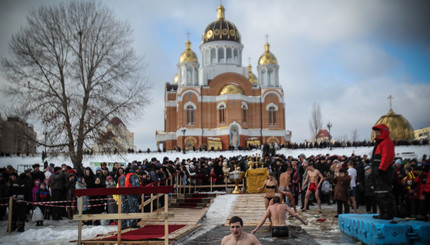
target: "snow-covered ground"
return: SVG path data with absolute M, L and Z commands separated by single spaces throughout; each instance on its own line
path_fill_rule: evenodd
M 25 232 L 19 233 L 15 232 L 7 233 L 7 221 L 0 221 L 0 244 L 69 244 L 69 241 L 77 239 L 77 221 L 63 220 L 59 221 L 45 220 L 43 227 L 36 227 L 35 222 L 31 221 L 26 223 Z M 221 155 L 228 157 L 240 155 L 252 155 L 261 154 L 261 151 L 254 150 L 254 151 L 203 152 L 187 152 L 186 154 L 175 152 L 170 153 L 128 154 L 120 156 L 116 155 L 110 155 L 86 156 L 84 159 L 84 166 L 89 166 L 89 162 L 99 162 L 103 161 L 112 162 L 130 162 L 134 160 L 140 161 L 154 157 L 160 160 L 165 156 L 174 159 L 178 157 L 181 159 L 205 157 L 217 157 Z M 227 195 L 218 197 L 208 210 L 205 222 L 203 220 L 202 233 L 204 229 L 209 230 L 216 225 L 223 224 L 229 214 L 224 211 L 230 206 L 234 199 L 234 195 Z M 291 150 L 283 149 L 278 151 L 279 154 L 296 157 L 303 153 L 307 156 L 320 154 L 341 155 L 345 155 L 349 156 L 353 153 L 357 155 L 371 154 L 373 147 L 359 147 L 357 148 L 337 148 L 332 150 L 326 149 L 309 149 Z M 15 167 L 20 164 L 32 164 L 41 162 L 40 157 L 2 157 L 0 160 L 0 167 L 4 167 L 10 164 Z M 98 234 L 104 234 L 116 230 L 117 226 L 84 226 L 82 231 L 83 239 L 93 238 Z M 414 152 L 420 159 L 424 153 L 430 155 L 430 146 L 404 146 L 396 147 L 396 153 L 409 152 Z M 72 165 L 69 159 L 61 157 L 47 159 L 50 163 L 54 163 L 59 166 L 64 163 Z

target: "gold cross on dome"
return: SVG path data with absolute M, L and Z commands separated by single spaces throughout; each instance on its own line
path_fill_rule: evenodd
M 387 99 L 389 99 L 390 103 L 390 109 L 392 109 L 392 100 L 394 97 L 390 94 Z

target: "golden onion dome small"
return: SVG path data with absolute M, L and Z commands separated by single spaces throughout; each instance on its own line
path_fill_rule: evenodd
M 196 54 L 191 50 L 191 43 L 188 39 L 186 43 L 186 48 L 184 52 L 180 55 L 179 62 L 179 64 L 183 63 L 190 62 L 198 63 L 198 59 Z
M 243 94 L 243 93 L 242 89 L 238 86 L 233 84 L 230 84 L 223 86 L 219 93 L 219 95 L 230 94 Z
M 260 57 L 258 63 L 260 65 L 277 64 L 278 64 L 277 61 L 276 57 L 270 51 L 270 44 L 267 42 L 266 41 L 265 47 L 265 51 Z
M 238 30 L 234 24 L 229 21 L 225 20 L 225 10 L 223 6 L 219 5 L 217 9 L 217 20 L 209 24 L 206 29 L 202 37 L 202 43 L 205 43 L 213 41 L 222 40 L 227 40 L 241 43 L 241 36 Z
M 381 124 L 385 124 L 389 127 L 390 131 L 390 136 L 393 141 L 406 141 L 413 140 L 414 138 L 414 131 L 412 127 L 406 118 L 405 118 L 400 114 L 398 114 L 394 113 L 392 109 L 390 108 L 389 112 L 385 115 L 380 118 L 375 124 L 376 125 Z M 372 129 L 371 139 L 374 140 L 375 136 L 375 134 L 373 130 Z
M 178 73 L 177 73 L 174 78 L 173 80 L 173 84 L 178 84 L 179 78 Z
M 257 84 L 258 82 L 257 77 L 253 74 L 251 65 L 249 63 L 248 67 L 248 71 L 249 81 L 253 84 Z

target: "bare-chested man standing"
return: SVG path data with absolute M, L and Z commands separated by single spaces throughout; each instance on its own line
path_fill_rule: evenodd
M 286 195 L 291 202 L 291 204 L 294 210 L 294 212 L 297 212 L 295 202 L 294 196 L 293 196 L 290 187 L 291 189 L 291 175 L 293 171 L 293 169 L 289 167 L 288 166 L 287 170 L 280 175 L 279 182 L 280 183 L 279 188 L 278 188 L 282 195 L 282 198 L 283 200 Z
M 307 204 L 308 204 L 309 197 L 313 191 L 314 194 L 315 192 L 315 197 L 317 200 L 319 210 L 317 210 L 321 213 L 322 211 L 321 206 L 321 202 L 319 196 L 319 192 L 318 190 L 324 178 L 320 171 L 314 168 L 313 163 L 309 163 L 308 165 L 307 172 L 307 176 L 303 184 L 302 190 L 304 190 L 304 187 L 309 179 L 310 183 L 307 191 L 306 191 L 304 207 L 301 211 L 306 211 Z
M 233 216 L 230 220 L 229 222 L 230 230 L 232 234 L 229 235 L 224 237 L 221 242 L 221 245 L 261 245 L 261 244 L 255 235 L 244 232 L 243 231 L 243 222 L 241 218 L 237 216 Z
M 286 237 L 290 236 L 289 235 L 288 227 L 286 224 L 285 216 L 285 212 L 289 212 L 292 216 L 298 219 L 306 225 L 309 223 L 303 220 L 298 214 L 294 212 L 286 205 L 280 203 L 280 197 L 273 197 L 273 205 L 269 206 L 267 210 L 265 215 L 254 230 L 252 230 L 251 234 L 255 234 L 258 229 L 262 226 L 268 217 L 272 217 L 272 238 Z

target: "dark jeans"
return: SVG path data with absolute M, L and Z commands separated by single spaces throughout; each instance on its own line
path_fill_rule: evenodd
M 376 196 L 364 196 L 364 203 L 365 201 L 366 209 L 367 213 L 377 213 L 377 207 Z
M 344 208 L 344 213 L 348 213 L 350 212 L 350 208 L 347 201 L 336 200 L 337 206 L 337 213 L 338 215 L 343 213 L 342 210 L 342 204 Z
M 55 220 L 61 219 L 61 218 L 65 212 L 65 208 L 61 207 L 52 207 L 52 219 Z M 52 190 L 52 201 L 62 201 L 66 199 L 62 197 L 65 195 L 64 194 L 64 191 L 58 190 Z M 64 203 L 61 203 L 57 204 L 53 204 L 56 205 L 60 205 L 58 206 L 65 205 Z

